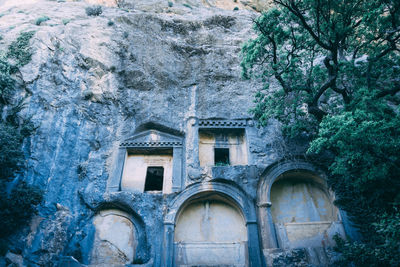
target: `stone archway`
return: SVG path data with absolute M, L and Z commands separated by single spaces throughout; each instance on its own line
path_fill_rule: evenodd
M 337 208 L 333 204 L 333 200 L 324 184 L 319 182 L 317 177 L 311 173 L 303 171 L 289 171 L 280 176 L 280 178 L 274 182 L 271 188 L 271 208 L 272 218 L 277 234 L 279 246 L 285 248 L 315 247 L 324 246 L 330 246 L 334 245 L 331 238 L 336 233 L 343 233 L 343 229 Z
M 263 262 L 261 258 L 255 208 L 253 202 L 239 189 L 229 184 L 218 182 L 211 182 L 207 183 L 201 183 L 190 186 L 183 191 L 172 201 L 164 218 L 164 232 L 163 261 L 162 266 L 184 266 L 181 255 L 174 253 L 174 246 L 178 246 L 177 251 L 180 252 L 179 243 L 189 243 L 181 236 L 185 237 L 187 232 L 183 231 L 185 223 L 182 214 L 190 214 L 186 218 L 194 217 L 200 214 L 203 216 L 207 214 L 207 208 L 209 214 L 222 209 L 228 216 L 234 220 L 237 226 L 234 239 L 226 239 L 227 233 L 221 230 L 221 222 L 209 222 L 209 226 L 214 225 L 217 235 L 217 239 L 212 233 L 208 234 L 204 234 L 199 220 L 194 220 L 198 225 L 197 232 L 189 234 L 190 240 L 204 242 L 201 244 L 207 246 L 206 242 L 210 239 L 215 246 L 218 243 L 230 243 L 231 247 L 227 247 L 227 251 L 232 251 L 235 249 L 239 250 L 238 264 L 232 263 L 232 258 L 227 265 L 222 261 L 218 263 L 193 264 L 195 265 L 246 266 L 264 266 Z M 245 260 L 240 262 L 240 254 L 245 256 Z M 224 250 L 217 246 L 215 251 Z M 244 249 L 244 253 L 240 253 L 240 249 Z M 211 251 L 209 246 L 206 250 Z M 179 231 L 175 234 L 175 230 Z
M 136 249 L 138 245 L 137 231 L 135 226 L 127 213 L 115 209 L 101 210 L 94 218 L 93 223 L 95 227 L 95 233 L 91 257 L 90 266 L 124 266 L 133 262 L 136 254 Z
M 258 204 L 258 214 L 260 222 L 260 230 L 262 238 L 263 248 L 265 250 L 279 247 L 286 249 L 310 247 L 322 247 L 335 245 L 332 239 L 334 234 L 338 233 L 344 237 L 344 230 L 339 211 L 333 204 L 333 194 L 329 191 L 322 174 L 317 171 L 312 165 L 301 161 L 296 162 L 289 162 L 279 163 L 267 170 L 260 181 L 257 194 Z
M 219 195 L 208 195 L 201 199 L 197 199 L 186 206 L 180 213 L 176 223 L 174 239 L 175 263 L 178 266 L 207 265 L 212 266 L 216 265 L 241 266 L 239 267 L 247 266 L 248 261 L 246 256 L 247 246 L 247 231 L 244 218 L 239 210 Z

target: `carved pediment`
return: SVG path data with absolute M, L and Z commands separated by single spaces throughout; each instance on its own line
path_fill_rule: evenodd
M 140 147 L 171 147 L 182 146 L 182 137 L 177 136 L 158 131 L 159 130 L 147 130 L 137 134 L 127 139 L 121 143 L 120 147 L 133 147 L 131 148 Z

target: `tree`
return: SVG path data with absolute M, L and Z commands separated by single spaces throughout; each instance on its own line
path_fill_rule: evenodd
M 242 49 L 243 59 L 241 64 L 244 78 L 261 78 L 265 83 L 265 88 L 256 95 L 256 105 L 252 112 L 261 125 L 266 125 L 271 118 L 279 120 L 282 124 L 284 134 L 289 138 L 299 136 L 309 138 L 310 142 L 307 154 L 324 156 L 324 163 L 329 173 L 329 183 L 337 197 L 336 204 L 348 212 L 362 233 L 370 233 L 364 236 L 363 243 L 337 242 L 343 254 L 344 261 L 358 265 L 395 266 L 400 264 L 400 243 L 398 239 L 400 227 L 389 235 L 386 227 L 395 224 L 400 212 L 400 74 L 400 0 L 274 0 L 275 6 L 253 21 L 258 36 L 244 44 Z

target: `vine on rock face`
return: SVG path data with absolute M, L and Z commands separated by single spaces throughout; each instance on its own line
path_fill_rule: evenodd
M 9 192 L 6 189 L 7 185 L 23 167 L 23 164 L 25 156 L 22 150 L 22 144 L 24 139 L 30 135 L 33 130 L 33 126 L 29 119 L 20 117 L 20 112 L 24 107 L 23 99 L 19 100 L 15 99 L 15 94 L 18 89 L 17 82 L 14 76 L 18 69 L 30 62 L 32 54 L 29 44 L 29 42 L 35 32 L 24 32 L 19 35 L 16 41 L 12 42 L 9 47 L 7 52 L 0 52 L 0 108 L 1 112 L 0 131 L 0 219 L 0 256 L 7 252 L 7 246 L 8 242 L 6 238 L 27 224 L 32 215 L 36 212 L 36 207 L 42 200 L 42 192 L 34 186 L 28 184 L 23 181 L 19 181 Z
M 267 124 L 270 119 L 276 119 L 282 123 L 284 134 L 289 138 L 303 136 L 311 140 L 307 153 L 310 157 L 317 156 L 329 173 L 329 183 L 337 198 L 336 204 L 348 213 L 364 237 L 360 242 L 338 241 L 338 248 L 342 253 L 341 265 L 372 266 L 400 266 L 400 227 L 396 227 L 400 211 L 400 34 L 400 1 L 352 0 L 348 1 L 316 0 L 295 1 L 291 0 L 274 0 L 275 6 L 254 21 L 254 28 L 258 34 L 256 38 L 248 41 L 242 48 L 242 68 L 244 77 L 263 79 L 266 87 L 256 95 L 254 108 L 252 112 L 261 125 Z

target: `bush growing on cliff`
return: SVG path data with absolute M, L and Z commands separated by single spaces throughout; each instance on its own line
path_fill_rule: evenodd
M 20 133 L 16 131 L 15 127 L 5 124 L 0 124 L 0 179 L 4 181 L 5 180 L 13 176 L 20 167 L 22 163 L 24 157 L 23 153 L 21 149 L 21 143 L 23 138 Z
M 88 7 L 85 9 L 86 14 L 89 16 L 100 16 L 98 15 L 102 14 L 102 7 L 98 5 L 94 6 Z
M 38 27 L 39 25 L 40 27 L 41 23 L 47 21 L 51 19 L 47 16 L 44 16 L 39 18 L 35 21 L 35 23 Z
M 348 263 L 353 263 L 357 266 L 374 266 L 378 267 L 383 266 L 400 266 L 400 253 L 398 253 L 400 246 L 399 242 L 400 238 L 400 213 L 398 212 L 391 215 L 384 214 L 378 223 L 373 224 L 374 230 L 374 235 L 371 236 L 369 242 L 347 242 L 336 236 L 335 238 L 337 245 L 336 251 L 337 250 L 343 255 L 337 265 L 346 266 L 351 265 Z
M 243 45 L 242 69 L 245 78 L 257 77 L 266 81 L 265 89 L 256 95 L 256 105 L 252 112 L 260 124 L 264 125 L 272 118 L 279 120 L 287 137 L 303 136 L 310 140 L 308 156 L 318 156 L 318 163 L 323 165 L 329 173 L 329 183 L 337 198 L 336 204 L 348 213 L 365 236 L 359 244 L 338 240 L 338 250 L 343 252 L 342 265 L 371 266 L 399 266 L 400 228 L 396 222 L 400 205 L 400 78 L 400 2 L 391 0 L 383 1 L 358 0 L 342 1 L 325 0 L 313 1 L 274 0 L 275 6 L 255 20 L 255 29 L 259 36 Z
M 15 66 L 12 70 L 16 71 L 16 67 L 20 67 L 25 65 L 29 63 L 31 60 L 32 54 L 31 50 L 29 46 L 30 39 L 32 38 L 35 33 L 34 31 L 30 31 L 28 32 L 21 32 L 17 39 L 11 43 L 8 49 L 7 56 L 9 58 L 15 61 Z
M 12 42 L 8 49 L 7 53 L 0 53 L 0 108 L 1 112 L 0 121 L 0 219 L 0 242 L 1 252 L 6 253 L 6 243 L 5 238 L 12 234 L 27 223 L 36 210 L 36 206 L 42 201 L 42 192 L 37 188 L 20 181 L 15 184 L 9 184 L 15 176 L 23 167 L 24 160 L 25 156 L 22 150 L 22 145 L 25 138 L 30 135 L 33 128 L 29 120 L 20 117 L 20 112 L 24 107 L 23 100 L 17 101 L 14 96 L 17 89 L 17 83 L 14 76 L 19 67 L 23 66 L 31 60 L 32 53 L 29 47 L 29 40 L 33 37 L 34 32 L 25 32 L 20 34 L 16 41 Z M 11 193 L 7 191 L 8 184 L 11 189 Z
M 22 226 L 26 224 L 26 223 L 36 211 L 36 207 L 42 200 L 43 196 L 43 192 L 39 189 L 27 184 L 21 180 L 13 189 L 10 194 L 7 194 L 2 190 L 0 197 L 0 218 L 3 218 L 0 221 L 0 239 L 4 238 L 17 231 Z

